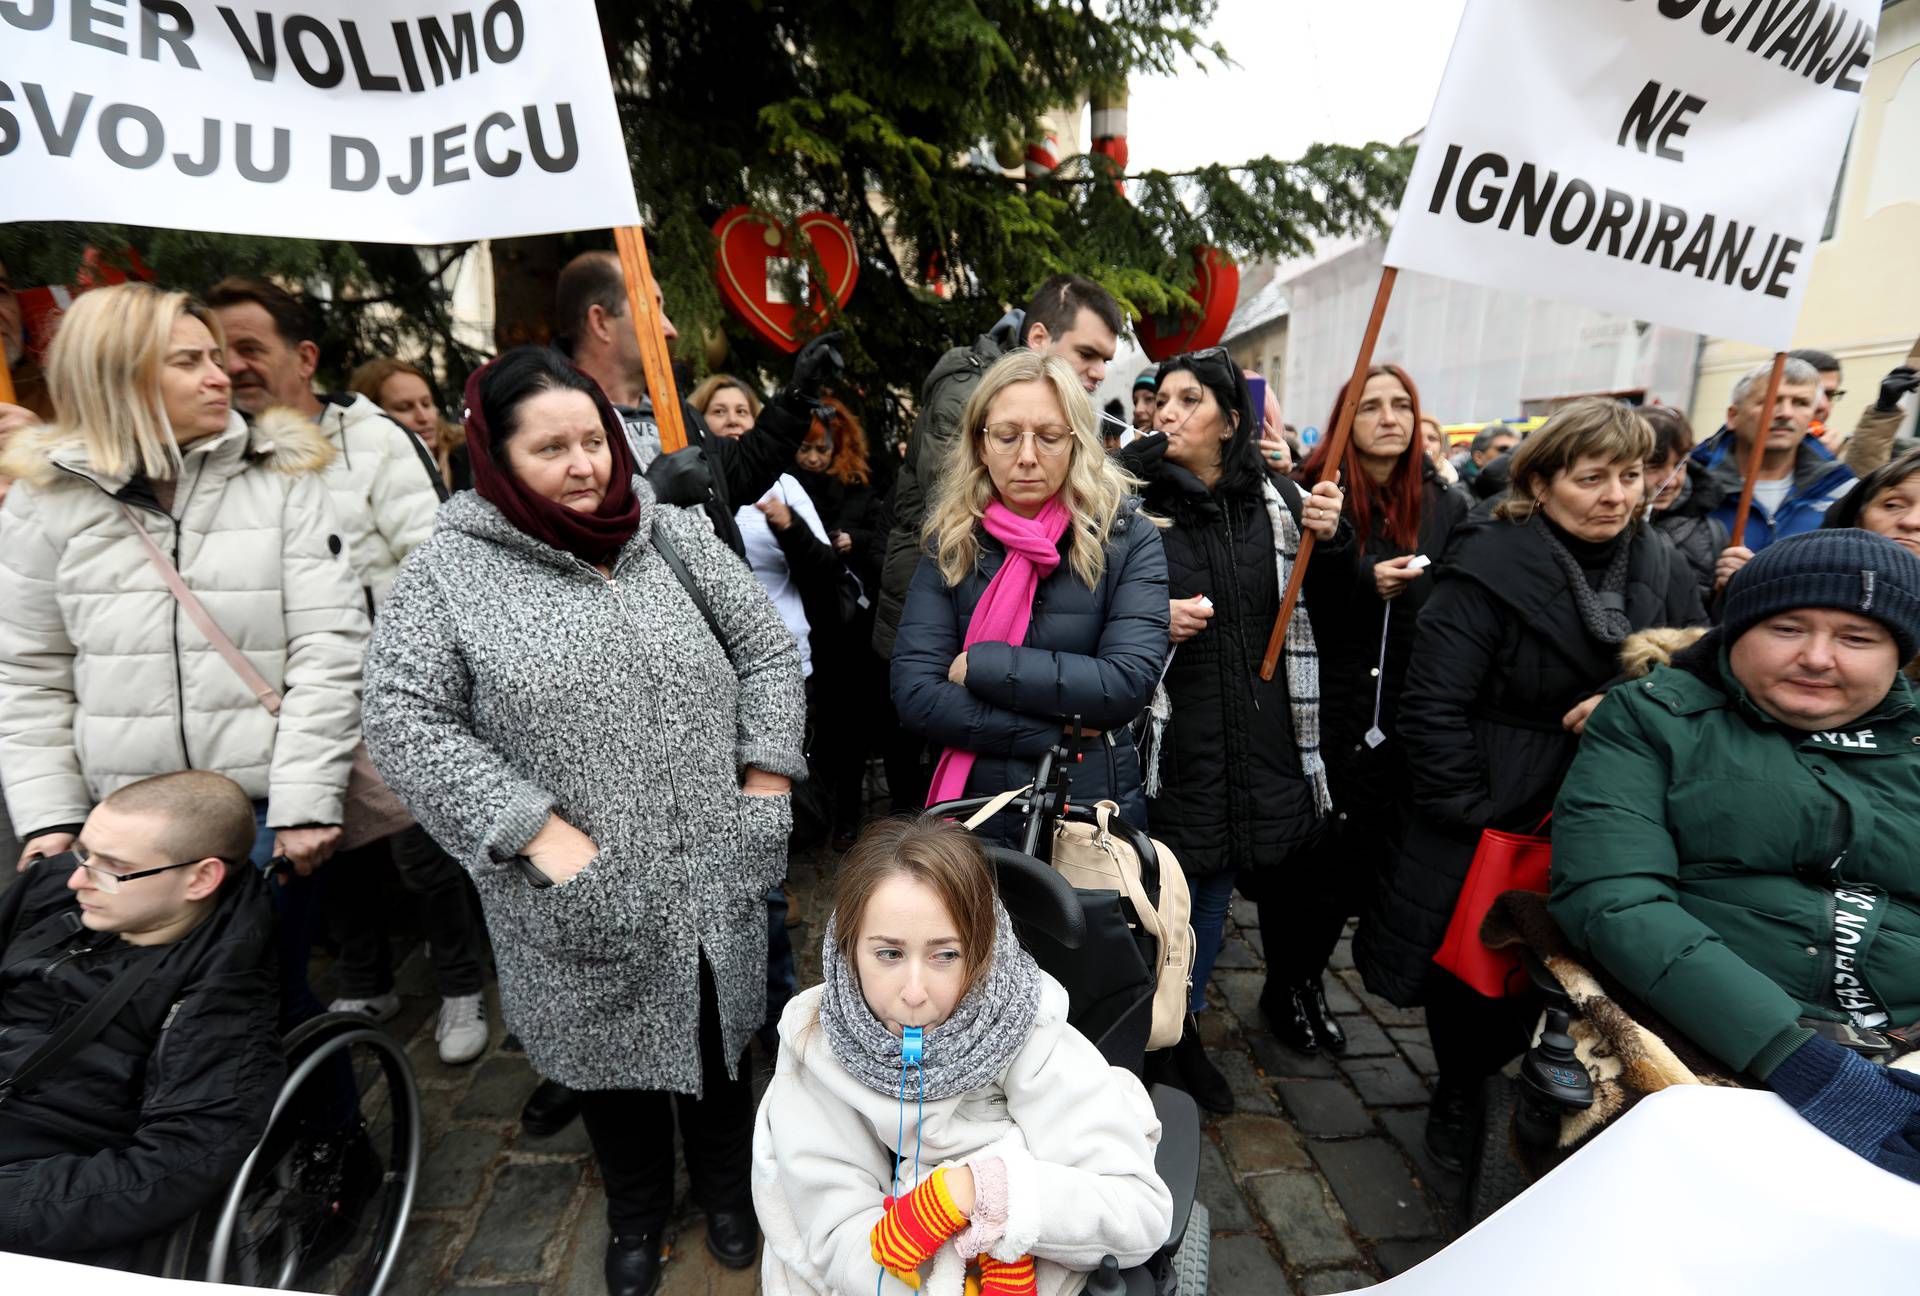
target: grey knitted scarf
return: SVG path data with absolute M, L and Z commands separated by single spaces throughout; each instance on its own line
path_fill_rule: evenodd
M 1626 612 L 1625 594 L 1632 539 L 1631 529 L 1637 523 L 1630 523 L 1628 532 L 1621 534 L 1598 591 L 1593 589 L 1583 569 L 1537 511 L 1531 521 L 1567 578 L 1582 621 L 1589 633 L 1602 644 L 1617 645 L 1623 643 L 1633 628 Z
M 1031 1035 L 1040 1000 L 1040 969 L 1018 941 L 1004 907 L 995 899 L 996 927 L 992 960 L 983 978 L 965 995 L 947 1020 L 925 1031 L 921 1075 L 924 1100 L 934 1101 L 970 1092 L 997 1078 Z M 825 984 L 818 1011 L 831 1051 L 843 1067 L 868 1087 L 889 1097 L 900 1094 L 902 1079 L 901 1044 L 875 1016 L 864 999 L 858 980 L 839 947 L 830 920 L 821 951 Z M 922 1092 L 909 1080 L 908 1093 Z

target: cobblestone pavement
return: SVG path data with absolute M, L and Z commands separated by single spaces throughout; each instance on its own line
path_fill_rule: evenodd
M 1434 1061 L 1420 1012 L 1397 1009 L 1363 991 L 1343 940 L 1328 979 L 1329 1000 L 1351 1039 L 1346 1057 L 1302 1057 L 1279 1046 L 1265 1028 L 1256 1002 L 1263 982 L 1262 947 L 1252 904 L 1236 902 L 1202 1026 L 1203 1039 L 1239 1097 L 1235 1115 L 1207 1121 L 1200 1192 L 1215 1228 L 1211 1290 L 1231 1296 L 1307 1296 L 1362 1287 L 1411 1268 L 1453 1238 L 1460 1182 L 1428 1161 L 1420 1141 Z M 437 1002 L 418 948 L 400 970 L 406 1009 L 388 1028 L 407 1044 L 426 1101 L 425 1169 L 393 1291 L 403 1296 L 602 1296 L 601 1262 L 607 1238 L 602 1190 L 580 1122 L 545 1140 L 521 1132 L 517 1111 L 537 1080 L 522 1056 L 503 1050 L 497 1002 L 489 996 L 492 1045 L 478 1062 L 454 1068 L 439 1063 L 432 1034 Z M 703 1246 L 703 1218 L 687 1199 L 683 1172 L 679 1208 L 669 1230 L 663 1296 L 750 1296 L 758 1271 L 728 1271 L 713 1261 Z M 802 986 L 818 981 L 818 949 L 831 857 L 823 853 L 796 862 L 792 882 Z M 771 1061 L 755 1045 L 752 1057 L 762 1083 Z

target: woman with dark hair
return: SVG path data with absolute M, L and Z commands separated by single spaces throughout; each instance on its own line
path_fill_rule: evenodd
M 1830 508 L 1823 523 L 1823 528 L 1858 528 L 1873 531 L 1920 555 L 1920 450 L 1910 450 L 1868 473 L 1855 488 Z
M 1366 376 L 1339 471 L 1347 490 L 1345 512 L 1359 548 L 1348 587 L 1315 604 L 1313 619 L 1320 659 L 1322 744 L 1335 811 L 1327 832 L 1292 878 L 1263 889 L 1259 897 L 1262 930 L 1286 935 L 1266 940 L 1268 974 L 1261 1006 L 1278 1039 L 1298 1052 L 1345 1051 L 1346 1036 L 1327 1004 L 1321 975 L 1346 922 L 1365 897 L 1367 883 L 1400 836 L 1408 808 L 1406 756 L 1398 735 L 1399 705 L 1417 620 L 1435 584 L 1419 557 L 1437 560 L 1472 504 L 1462 488 L 1445 483 L 1423 445 L 1420 402 L 1413 379 L 1398 365 L 1375 365 Z M 1332 444 L 1324 438 L 1300 470 L 1308 481 L 1324 475 Z M 1344 384 L 1327 419 L 1332 427 L 1347 393 Z
M 1398 715 L 1413 811 L 1402 842 L 1385 863 L 1354 942 L 1355 960 L 1370 990 L 1401 1006 L 1424 1004 L 1439 1072 L 1425 1133 L 1434 1161 L 1456 1171 L 1464 1166 L 1482 1081 L 1522 1049 L 1535 1014 L 1523 1001 L 1488 999 L 1434 963 L 1483 830 L 1539 832 L 1601 691 L 1619 673 L 1619 650 L 1628 635 L 1647 628 L 1695 625 L 1705 621 L 1692 570 L 1643 520 L 1644 470 L 1653 435 L 1634 409 L 1606 398 L 1582 398 L 1563 407 L 1512 454 L 1511 490 L 1490 518 L 1468 522 L 1454 537 L 1417 626 Z
M 801 775 L 802 688 L 796 646 L 759 586 L 699 512 L 660 505 L 635 471 L 620 419 L 597 385 L 551 350 L 524 346 L 481 368 L 466 385 L 467 435 L 476 488 L 445 503 L 432 538 L 407 561 L 383 609 L 367 664 L 366 741 L 383 774 L 423 825 L 474 877 L 495 943 L 503 1007 L 538 1072 L 575 1090 L 608 1192 L 607 1285 L 613 1296 L 643 1296 L 658 1282 L 660 1237 L 673 1201 L 675 1108 L 694 1196 L 708 1214 L 706 1245 L 725 1265 L 751 1265 L 757 1241 L 748 1178 L 753 1099 L 743 1049 L 764 1015 L 767 959 L 764 895 L 785 873 L 790 779 Z
M 1295 483 L 1265 471 L 1256 446 L 1261 427 L 1245 378 L 1222 347 L 1170 359 L 1158 372 L 1155 429 L 1167 436 L 1163 459 L 1146 467 L 1145 508 L 1171 524 L 1161 533 L 1167 557 L 1173 653 L 1151 708 L 1147 787 L 1152 833 L 1172 848 L 1189 878 L 1196 943 L 1188 1008 L 1200 1013 L 1237 878 L 1252 883 L 1255 870 L 1284 868 L 1320 833 L 1331 802 L 1320 746 L 1319 681 L 1311 610 L 1352 580 L 1350 530 L 1341 526 L 1342 493 L 1331 482 L 1304 493 Z M 1232 1111 L 1232 1090 L 1207 1057 L 1192 1022 L 1170 1058 L 1157 1063 L 1163 1078 L 1180 1084 L 1211 1112 Z M 1270 682 L 1260 679 L 1260 663 L 1304 529 L 1320 543 L 1286 636 L 1283 663 Z
M 1646 485 L 1651 525 L 1679 551 L 1694 572 L 1704 606 L 1711 607 L 1716 589 L 1716 564 L 1730 541 L 1725 523 L 1712 515 L 1722 502 L 1722 489 L 1713 482 L 1705 468 L 1689 458 L 1694 440 L 1689 422 L 1680 411 L 1664 406 L 1642 406 L 1638 411 L 1653 433 L 1653 451 L 1646 465 Z

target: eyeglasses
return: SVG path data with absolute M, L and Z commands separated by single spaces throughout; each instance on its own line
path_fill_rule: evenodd
M 1073 442 L 1073 429 L 1064 425 L 1045 425 L 1027 430 L 1013 423 L 989 424 L 984 428 L 983 444 L 988 452 L 999 457 L 1008 457 L 1017 453 L 1025 439 L 1030 436 L 1034 439 L 1036 453 L 1046 457 L 1058 457 L 1068 452 Z
M 83 846 L 76 846 L 65 853 L 47 858 L 49 864 L 69 871 L 75 866 L 86 870 L 99 890 L 109 893 L 119 893 L 123 883 L 203 863 L 201 859 L 130 872 L 121 872 L 90 861 L 90 854 Z

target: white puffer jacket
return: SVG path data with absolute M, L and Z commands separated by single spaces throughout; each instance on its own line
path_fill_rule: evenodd
M 16 433 L 0 456 L 0 473 L 17 479 L 0 512 L 0 774 L 13 823 L 22 836 L 82 821 L 100 796 L 143 777 L 190 768 L 219 771 L 269 803 L 268 825 L 337 824 L 359 724 L 360 675 L 369 631 L 364 596 L 351 570 L 320 473 L 334 452 L 312 423 L 283 411 L 251 427 L 236 413 L 225 432 L 189 445 L 170 514 L 160 509 L 146 483 L 94 472 L 78 436 L 50 426 Z M 285 698 L 276 722 L 181 611 L 118 506 L 128 502 L 223 630 Z
M 375 608 L 383 602 L 402 561 L 431 534 L 440 496 L 438 471 L 416 437 L 398 425 L 363 394 L 325 396 L 318 426 L 338 452 L 323 473 L 338 524 L 360 583 L 370 591 Z M 299 417 L 288 410 L 269 410 L 262 418 Z
M 917 1114 L 922 1178 L 943 1167 L 997 1156 L 1007 1170 L 1007 1227 L 987 1252 L 1003 1260 L 1034 1256 L 1039 1296 L 1077 1296 L 1104 1255 L 1114 1254 L 1124 1268 L 1145 1262 L 1167 1241 L 1172 1221 L 1171 1194 L 1154 1167 L 1161 1126 L 1138 1079 L 1111 1065 L 1066 1019 L 1069 997 L 1056 980 L 1043 974 L 1041 1005 L 1032 1034 L 996 1083 L 961 1096 L 926 1103 L 920 1116 L 909 1084 L 904 1111 L 895 1096 L 876 1093 L 839 1065 L 819 1024 L 820 986 L 797 995 L 782 1013 L 777 1071 L 757 1112 L 751 1184 L 757 1215 L 766 1238 L 760 1283 L 764 1296 L 822 1294 L 906 1296 L 911 1290 L 872 1261 L 869 1241 L 892 1181 L 896 1129 L 905 1126 L 899 1193 L 911 1192 Z M 950 1241 L 922 1271 L 921 1296 L 961 1296 L 966 1265 Z

